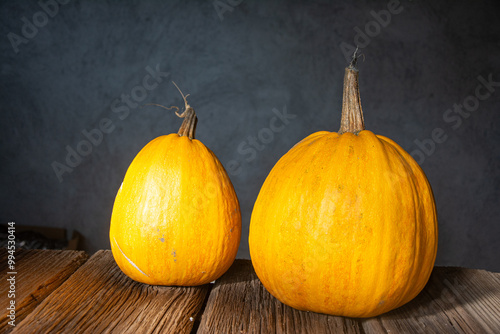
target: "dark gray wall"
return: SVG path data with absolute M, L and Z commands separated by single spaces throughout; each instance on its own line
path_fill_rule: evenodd
M 339 126 L 344 67 L 347 63 L 345 54 L 357 43 L 361 47 L 360 86 L 367 129 L 392 138 L 415 157 L 425 171 L 433 187 L 439 215 L 440 240 L 437 264 L 500 270 L 499 173 L 500 73 L 498 7 L 495 2 L 446 1 L 438 3 L 417 1 L 377 1 L 273 1 L 225 0 L 211 1 L 70 1 L 55 7 L 55 0 L 44 0 L 45 10 L 34 1 L 5 1 L 0 5 L 1 91 L 1 197 L 0 220 L 4 223 L 13 219 L 17 224 L 63 227 L 83 233 L 86 251 L 109 248 L 108 229 L 114 196 L 132 159 L 144 145 L 157 136 L 177 131 L 181 121 L 171 112 L 153 107 L 140 108 L 136 104 L 182 105 L 181 97 L 171 83 L 173 79 L 189 97 L 199 116 L 197 138 L 214 151 L 229 171 L 241 203 L 244 229 L 239 257 L 249 257 L 247 241 L 250 214 L 261 184 L 274 164 L 297 141 L 318 130 L 336 131 Z M 66 160 L 68 147 L 86 153 L 80 160 L 70 159 L 71 173 Z M 269 131 L 273 117 L 286 112 L 290 116 L 273 131 Z M 67 166 L 59 180 L 53 166 L 54 162 Z M 85 130 L 94 135 L 94 144 L 85 146 Z M 104 131 L 102 140 L 93 129 L 101 127 Z

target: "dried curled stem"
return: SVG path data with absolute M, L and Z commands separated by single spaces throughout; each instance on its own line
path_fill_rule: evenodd
M 163 108 L 167 110 L 171 110 L 171 109 L 175 108 L 177 109 L 175 113 L 179 116 L 178 113 L 179 109 L 180 108 L 176 106 L 166 107 L 162 105 L 153 103 L 147 103 L 149 104 L 145 104 L 145 106 L 149 105 L 156 106 Z
M 182 113 L 178 113 L 179 108 L 176 107 L 177 111 L 175 112 L 178 117 L 185 118 L 178 132 L 179 136 L 188 136 L 189 139 L 194 139 L 197 122 L 197 117 L 195 112 L 193 108 L 188 104 L 187 99 L 188 95 L 184 96 L 184 95 L 177 85 L 173 81 L 173 83 L 179 91 L 185 103 L 185 109 Z
M 197 122 L 197 117 L 195 112 L 193 108 L 188 104 L 187 99 L 189 95 L 184 95 L 177 85 L 173 82 L 172 82 L 176 87 L 179 91 L 185 103 L 185 108 L 183 112 L 179 113 L 180 108 L 176 106 L 166 107 L 162 105 L 153 103 L 149 103 L 145 105 L 151 105 L 160 107 L 169 110 L 176 108 L 175 114 L 179 117 L 184 119 L 178 132 L 179 136 L 188 136 L 189 139 L 194 139 Z

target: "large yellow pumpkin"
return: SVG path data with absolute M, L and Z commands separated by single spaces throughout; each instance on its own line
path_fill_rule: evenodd
M 181 114 L 176 114 L 185 119 L 178 134 L 171 134 L 159 137 L 147 144 L 138 154 L 130 165 L 116 197 L 111 218 L 110 239 L 113 256 L 120 269 L 131 278 L 137 281 L 154 285 L 185 286 L 194 286 L 208 283 L 218 278 L 228 269 L 235 259 L 241 236 L 241 218 L 238 200 L 228 175 L 214 153 L 193 136 L 197 120 L 194 110 L 186 102 L 186 110 Z
M 297 144 L 277 162 L 262 186 L 252 213 L 249 236 L 250 254 L 256 273 L 267 290 L 282 302 L 297 309 L 350 317 L 370 317 L 379 315 L 409 302 L 423 289 L 432 271 L 437 251 L 437 221 L 435 204 L 430 184 L 416 161 L 395 142 L 385 137 L 365 130 L 358 89 L 358 73 L 354 59 L 345 72 L 341 128 L 338 133 L 323 131 L 312 134 Z

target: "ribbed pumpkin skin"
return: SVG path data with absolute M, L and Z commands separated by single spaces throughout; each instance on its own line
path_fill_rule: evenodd
M 265 181 L 256 201 L 251 218 L 249 240 L 251 258 L 258 277 L 269 292 L 282 302 L 297 309 L 350 317 L 373 317 L 398 307 L 413 299 L 423 288 L 432 272 L 437 250 L 437 218 L 432 190 L 423 172 L 414 159 L 392 140 L 365 130 L 356 135 L 348 132 L 343 134 L 323 131 L 312 134 L 297 144 L 277 162 Z
M 218 278 L 228 269 L 235 259 L 241 236 L 241 217 L 238 199 L 228 176 L 220 162 L 213 153 L 198 140 L 175 134 L 171 134 L 156 138 L 144 147 L 131 163 L 116 197 L 111 220 L 110 239 L 113 256 L 121 270 L 133 280 L 153 285 L 190 286 L 206 284 Z

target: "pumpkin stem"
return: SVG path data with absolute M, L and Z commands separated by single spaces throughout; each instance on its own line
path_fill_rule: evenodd
M 163 108 L 167 110 L 172 110 L 170 109 L 176 108 L 178 112 L 179 108 L 176 106 L 166 107 L 162 105 L 153 103 L 148 103 L 143 106 L 146 106 L 150 105 L 157 106 Z
M 365 130 L 363 114 L 361 106 L 359 90 L 359 82 L 358 80 L 359 72 L 356 66 L 357 59 L 359 58 L 358 52 L 358 48 L 356 48 L 349 66 L 345 70 L 343 93 L 343 101 L 342 108 L 341 125 L 338 133 L 342 134 L 346 132 L 357 134 L 361 131 Z
M 195 131 L 197 123 L 197 117 L 193 108 L 188 104 L 187 99 L 188 95 L 184 96 L 184 95 L 177 85 L 173 81 L 173 83 L 179 91 L 182 96 L 185 103 L 185 110 L 181 113 L 178 112 L 179 108 L 177 107 L 176 115 L 181 118 L 185 118 L 178 132 L 179 136 L 188 136 L 189 139 L 194 139 L 195 135 Z

